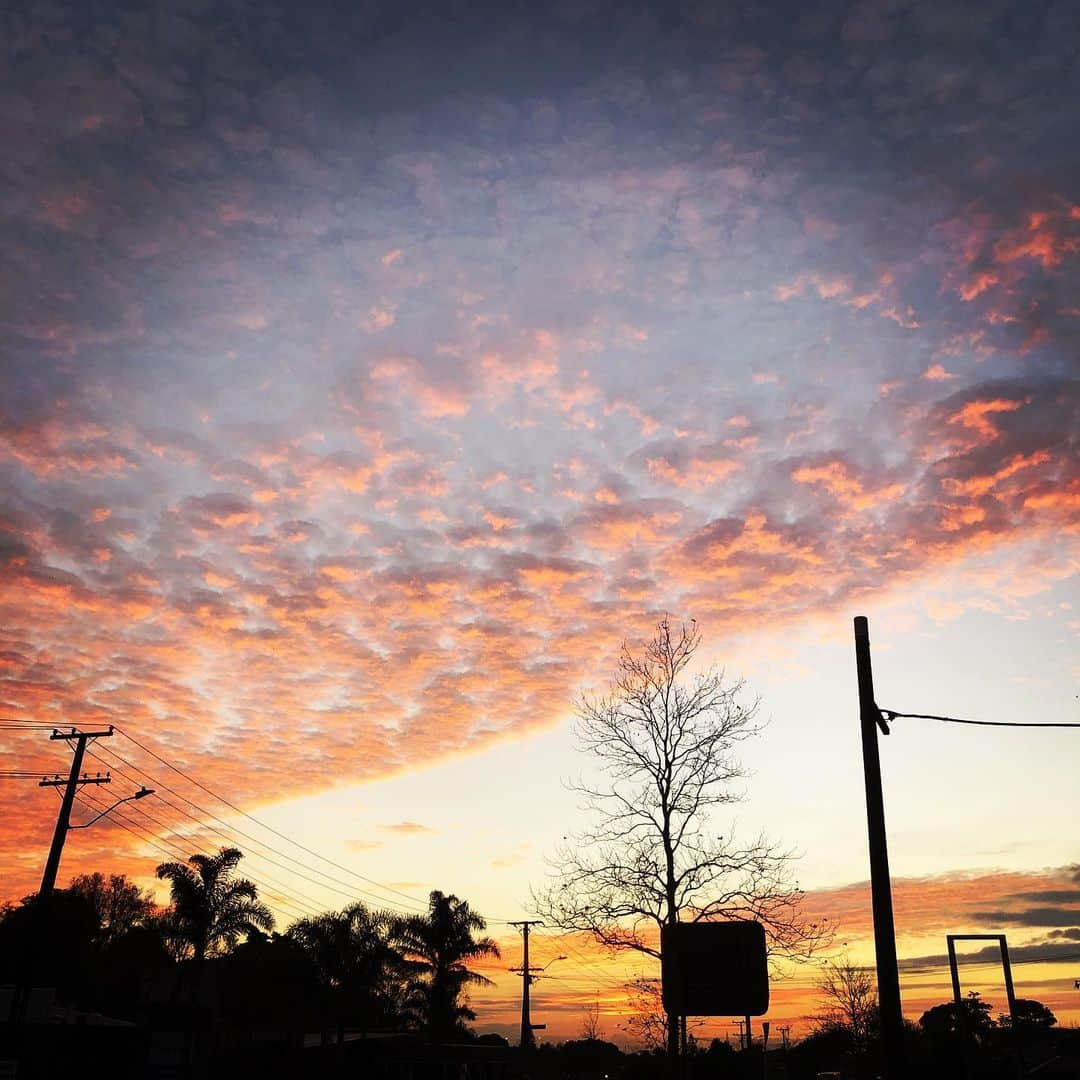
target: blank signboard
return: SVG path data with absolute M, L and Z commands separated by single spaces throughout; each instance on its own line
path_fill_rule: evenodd
M 747 921 L 683 923 L 663 927 L 661 936 L 663 1005 L 668 1012 L 682 1016 L 743 1016 L 764 1014 L 768 1010 L 769 996 L 766 943 L 764 929 L 760 923 Z

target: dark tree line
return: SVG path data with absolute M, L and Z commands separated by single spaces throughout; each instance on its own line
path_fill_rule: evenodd
M 1007 1013 L 994 1018 L 992 1006 L 974 991 L 959 1003 L 949 1002 L 936 1005 L 922 1013 L 917 1023 L 906 1022 L 906 1043 L 912 1067 L 922 1077 L 949 1077 L 965 1075 L 1015 1075 L 1015 1063 L 1043 1044 L 1062 1042 L 1050 1035 L 1058 1020 L 1045 1004 L 1031 999 L 1016 999 L 1015 1020 Z M 824 1071 L 843 1071 L 845 1075 L 870 1078 L 880 1074 L 883 1063 L 879 1011 L 873 971 L 843 958 L 826 966 L 818 982 L 823 1007 L 810 1034 L 791 1050 L 791 1073 L 794 1078 L 813 1077 Z M 1055 1056 L 1060 1045 L 1035 1054 L 1038 1059 Z M 1068 1041 L 1072 1033 L 1064 1032 L 1062 1037 Z
M 346 1029 L 366 1031 L 416 1031 L 436 1043 L 471 1037 L 466 1023 L 476 1017 L 468 1005 L 468 988 L 489 982 L 469 965 L 481 958 L 499 955 L 495 942 L 483 935 L 485 921 L 458 897 L 433 890 L 426 911 L 411 916 L 372 909 L 361 902 L 299 920 L 277 933 L 272 912 L 259 898 L 255 884 L 236 873 L 243 854 L 227 847 L 212 855 L 194 854 L 185 862 L 162 862 L 156 874 L 170 885 L 170 904 L 163 909 L 123 875 L 85 874 L 44 900 L 34 896 L 0 908 L 0 982 L 15 982 L 20 951 L 31 934 L 35 937 L 35 984 L 55 987 L 59 1002 L 124 1019 L 135 1019 L 150 1001 L 178 1010 L 210 1004 L 223 1020 L 238 1027 L 296 1028 L 342 1035 Z

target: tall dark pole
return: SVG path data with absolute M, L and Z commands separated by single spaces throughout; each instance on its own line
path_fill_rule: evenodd
M 8 1018 L 11 1031 L 21 1026 L 27 1017 L 34 974 L 34 959 L 49 928 L 48 900 L 54 890 L 63 848 L 70 826 L 70 817 L 76 791 L 85 784 L 102 784 L 110 782 L 108 777 L 80 777 L 87 742 L 92 738 L 112 736 L 112 727 L 106 732 L 78 732 L 73 727 L 69 733 L 53 731 L 50 740 L 76 741 L 69 775 L 66 781 L 42 779 L 38 787 L 64 787 L 64 793 L 38 896 L 39 903 L 34 906 L 28 931 L 19 950 L 16 968 L 15 990 L 12 995 Z
M 103 732 L 77 732 L 73 730 L 70 734 L 55 732 L 50 736 L 51 740 L 76 740 L 71 767 L 57 821 L 39 892 L 40 897 L 48 897 L 54 890 L 63 848 L 70 825 L 70 817 L 76 792 L 83 783 L 99 783 L 104 781 L 89 778 L 82 780 L 80 776 L 87 743 L 90 739 L 112 736 L 112 728 Z M 43 781 L 40 786 L 57 786 L 57 781 Z
M 520 1046 L 523 1051 L 535 1047 L 534 1027 L 531 1022 L 530 1009 L 530 987 L 533 977 L 529 962 L 529 938 L 530 928 L 535 925 L 544 925 L 536 920 L 520 920 L 509 924 L 521 928 L 523 939 L 523 960 L 521 970 L 523 978 L 521 1015 Z
M 63 849 L 69 827 L 71 812 L 86 749 L 87 736 L 80 733 L 77 738 L 68 779 L 55 826 L 53 838 L 44 871 L 39 893 L 43 898 L 53 892 Z
M 878 728 L 888 735 L 888 729 L 875 702 L 872 673 L 868 621 L 865 616 L 857 616 L 854 621 L 862 748 L 866 798 L 873 915 L 879 1002 L 886 1075 L 891 1080 L 900 1080 L 905 1074 L 904 1035 L 887 846 L 878 742 Z

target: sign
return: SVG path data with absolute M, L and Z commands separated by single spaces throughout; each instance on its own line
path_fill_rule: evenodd
M 662 927 L 661 937 L 662 969 L 662 994 L 665 1011 L 677 1016 L 741 1016 L 762 1015 L 768 1011 L 769 995 L 766 942 L 764 928 L 759 922 L 746 921 L 682 923 Z

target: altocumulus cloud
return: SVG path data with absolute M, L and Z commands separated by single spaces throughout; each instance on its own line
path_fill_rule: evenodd
M 274 12 L 257 4 L 98 7 L 37 3 L 4 15 L 5 160 L 0 170 L 5 354 L 0 413 L 0 656 L 5 710 L 58 723 L 119 723 L 151 734 L 177 764 L 251 801 L 394 772 L 554 722 L 574 685 L 664 610 L 690 610 L 716 634 L 829 609 L 878 586 L 884 566 L 895 585 L 979 558 L 982 596 L 1020 615 L 1027 597 L 998 587 L 1019 560 L 1047 583 L 1070 573 L 1077 507 L 1078 159 L 1069 117 L 1043 103 L 1076 98 L 1077 11 L 1071 4 L 933 2 L 900 4 L 560 6 L 505 6 L 496 17 L 327 3 Z M 42 820 L 4 790 L 7 845 L 44 842 Z

